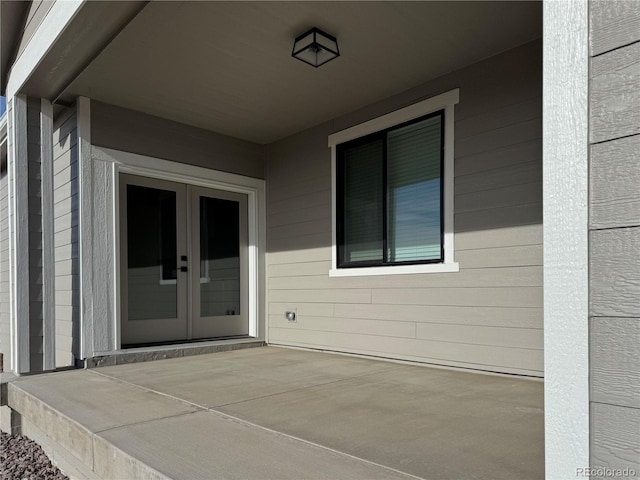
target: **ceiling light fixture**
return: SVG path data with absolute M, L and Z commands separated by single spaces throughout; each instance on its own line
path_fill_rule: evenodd
M 292 56 L 316 68 L 336 58 L 340 55 L 336 38 L 324 32 L 317 28 L 312 29 L 297 37 L 294 42 Z

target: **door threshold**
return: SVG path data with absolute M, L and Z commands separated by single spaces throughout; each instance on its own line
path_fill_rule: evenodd
M 253 338 L 247 335 L 241 335 L 237 336 L 228 336 L 211 338 L 187 340 L 177 340 L 161 342 L 140 343 L 134 344 L 128 344 L 122 345 L 122 350 L 127 350 L 139 348 L 160 347 L 166 346 L 187 345 L 210 342 L 218 342 L 226 340 L 248 339 Z
M 258 340 L 253 337 L 241 336 L 243 337 L 229 337 L 185 342 L 178 344 L 174 343 L 164 345 L 136 346 L 125 349 L 99 354 L 84 361 L 85 368 L 93 368 L 167 359 L 186 357 L 190 356 L 266 346 L 266 341 Z

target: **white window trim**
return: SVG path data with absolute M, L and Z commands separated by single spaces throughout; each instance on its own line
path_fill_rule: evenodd
M 329 135 L 328 140 L 328 145 L 331 149 L 332 188 L 332 266 L 329 273 L 330 277 L 434 273 L 459 272 L 459 264 L 454 261 L 454 106 L 459 103 L 459 88 L 447 92 L 363 123 Z M 336 200 L 337 190 L 336 150 L 338 145 L 400 124 L 434 112 L 443 109 L 445 113 L 444 128 L 444 182 L 443 186 L 444 222 L 443 231 L 444 259 L 442 263 L 415 265 L 409 265 L 351 268 L 338 269 L 337 264 L 337 204 Z

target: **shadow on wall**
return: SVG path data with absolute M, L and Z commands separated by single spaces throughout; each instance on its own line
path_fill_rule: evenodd
M 80 357 L 80 298 L 79 227 L 79 162 L 75 118 L 64 122 L 55 133 L 54 144 L 58 146 L 58 156 L 54 160 L 54 175 L 56 187 L 54 191 L 54 212 L 56 289 L 56 331 L 65 333 L 59 333 L 57 338 L 70 336 L 70 351 L 66 350 L 67 345 L 56 345 L 56 350 L 64 354 L 64 359 L 72 354 L 74 360 L 64 360 L 65 366 L 76 363 Z
M 454 187 L 454 234 L 473 233 L 479 234 L 508 228 L 542 224 L 542 141 L 539 137 L 514 145 L 500 146 L 493 150 L 456 159 Z M 268 252 L 280 252 L 331 247 L 332 243 L 331 206 L 331 161 L 330 152 L 326 146 L 326 134 L 310 136 L 323 138 L 325 145 L 316 140 L 317 151 L 295 155 L 309 165 L 307 171 L 299 165 L 286 165 L 281 159 L 275 163 L 275 167 L 287 172 L 285 177 L 294 175 L 298 178 L 287 182 L 278 181 L 267 181 L 269 199 L 268 214 Z M 533 126 L 532 135 L 537 135 L 538 127 Z M 280 154 L 276 149 L 271 154 Z M 308 150 L 309 142 L 304 142 Z
M 268 252 L 281 252 L 330 247 L 332 239 L 331 226 L 331 152 L 327 145 L 328 135 L 456 88 L 460 88 L 460 102 L 455 108 L 455 176 L 454 180 L 455 234 L 491 235 L 500 229 L 542 224 L 542 43 L 534 41 L 428 82 L 275 143 L 267 146 L 268 232 Z

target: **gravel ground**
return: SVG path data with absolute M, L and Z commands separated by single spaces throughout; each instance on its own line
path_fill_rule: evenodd
M 10 435 L 4 432 L 0 432 L 1 437 L 0 448 L 0 480 L 68 480 L 67 476 L 61 473 L 59 469 L 53 465 L 42 449 L 38 444 L 24 436 L 20 435 Z

